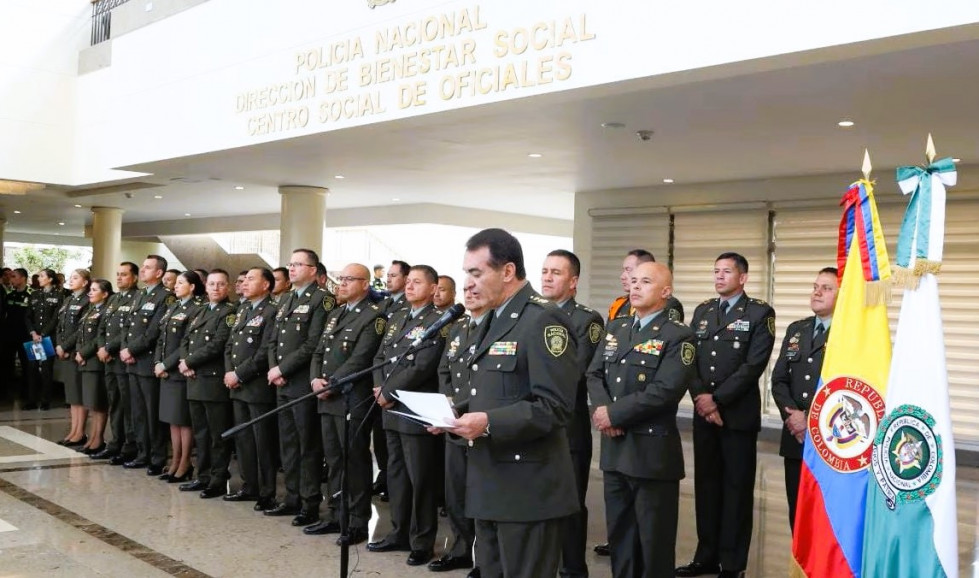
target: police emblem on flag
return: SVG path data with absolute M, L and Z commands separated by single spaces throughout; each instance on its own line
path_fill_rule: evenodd
M 934 432 L 935 420 L 927 411 L 915 405 L 901 405 L 891 412 L 881 423 L 873 447 L 872 466 L 875 479 L 884 495 L 888 508 L 894 510 L 899 502 L 908 503 L 924 499 L 936 491 L 941 482 L 943 457 L 941 436 Z

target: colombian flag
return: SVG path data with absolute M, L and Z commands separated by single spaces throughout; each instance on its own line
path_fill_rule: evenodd
M 873 478 L 868 487 L 864 541 L 863 575 L 896 578 L 958 577 L 955 459 L 949 404 L 948 382 L 937 277 L 943 254 L 946 187 L 956 184 L 956 173 L 952 159 L 942 159 L 927 167 L 900 167 L 897 178 L 903 192 L 911 197 L 899 237 L 896 275 L 905 285 L 886 400 L 886 417 L 878 428 L 872 459 Z
M 841 283 L 820 378 L 809 411 L 792 548 L 791 576 L 839 578 L 861 576 L 865 504 L 871 456 L 877 428 L 884 416 L 884 397 L 891 360 L 891 347 L 886 308 L 890 268 L 871 183 L 863 179 L 851 185 L 842 200 L 843 212 L 839 236 L 838 261 Z

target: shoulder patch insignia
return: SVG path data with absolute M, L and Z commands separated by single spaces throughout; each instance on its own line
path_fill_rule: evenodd
M 684 365 L 688 366 L 694 363 L 696 353 L 696 349 L 693 344 L 688 342 L 683 342 L 681 349 L 681 360 Z
M 233 327 L 235 323 L 237 316 L 236 314 L 230 314 L 226 316 L 226 323 L 228 327 Z
M 559 357 L 564 354 L 567 348 L 569 340 L 568 331 L 564 326 L 558 325 L 549 325 L 544 328 L 544 337 L 545 345 L 549 352 L 555 357 Z
M 681 317 L 680 312 L 675 308 L 670 308 L 668 312 L 669 320 L 674 321 L 679 321 Z
M 767 320 L 767 326 L 769 333 L 773 336 L 775 336 L 775 318 L 773 317 L 768 317 Z
M 383 335 L 385 329 L 386 323 L 386 319 L 382 317 L 378 317 L 375 321 L 374 327 L 375 331 L 378 335 Z
M 449 326 L 447 325 L 440 330 L 440 335 L 443 339 L 448 337 L 449 330 Z
M 602 328 L 600 324 L 596 322 L 592 322 L 589 327 L 588 334 L 590 340 L 593 344 L 597 344 L 600 341 L 602 332 Z
M 177 299 L 175 295 L 171 294 L 166 297 L 165 302 L 167 306 L 173 305 L 173 304 L 177 302 Z
M 336 299 L 331 295 L 327 295 L 323 300 L 323 308 L 327 311 L 333 310 L 336 306 Z

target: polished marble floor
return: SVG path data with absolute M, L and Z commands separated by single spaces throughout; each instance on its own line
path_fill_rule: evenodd
M 339 549 L 329 537 L 307 537 L 289 524 L 289 518 L 267 518 L 253 512 L 250 504 L 231 504 L 216 500 L 204 500 L 145 475 L 144 470 L 128 471 L 97 462 L 52 442 L 62 437 L 66 429 L 67 410 L 21 412 L 10 404 L 0 405 L 0 577 L 165 576 L 339 576 Z M 760 448 L 755 505 L 756 513 L 748 575 L 754 577 L 787 576 L 790 541 L 781 464 L 775 444 L 762 442 Z M 978 548 L 976 531 L 979 470 L 960 467 L 958 479 L 960 575 L 979 576 L 973 563 Z M 405 564 L 406 553 L 369 553 L 362 544 L 351 550 L 352 576 L 435 576 L 424 567 L 410 567 Z M 688 478 L 681 483 L 681 507 L 677 561 L 690 560 L 696 543 L 694 521 L 691 446 L 686 444 Z M 589 544 L 604 541 L 601 474 L 594 465 L 589 490 L 590 521 Z M 383 537 L 389 528 L 387 505 L 375 500 L 375 514 L 370 527 L 374 538 Z M 605 559 L 588 552 L 591 576 L 600 578 L 611 576 Z M 442 520 L 437 549 L 444 545 L 448 525 Z M 464 577 L 464 570 L 444 574 Z

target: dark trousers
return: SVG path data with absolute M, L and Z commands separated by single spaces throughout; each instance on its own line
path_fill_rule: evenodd
M 586 451 L 572 451 L 571 455 L 579 505 L 579 511 L 565 518 L 563 526 L 562 541 L 562 558 L 560 576 L 585 578 L 589 575 L 585 557 L 588 522 L 588 512 L 585 502 L 591 463 L 592 452 L 590 448 Z
M 350 528 L 367 530 L 371 514 L 371 498 L 372 464 L 370 452 L 370 432 L 365 428 L 355 431 L 364 415 L 353 415 L 350 424 L 351 437 L 346 471 L 350 512 Z M 320 419 L 323 448 L 328 472 L 327 490 L 330 504 L 327 520 L 340 523 L 339 501 L 331 498 L 341 490 L 343 472 L 343 456 L 345 416 L 321 414 Z
M 280 413 L 278 418 L 281 459 L 285 475 L 286 496 L 285 503 L 290 506 L 303 508 L 309 511 L 318 512 L 322 496 L 320 488 L 321 473 L 323 466 L 323 454 L 317 407 L 317 400 L 313 398 L 296 405 Z M 285 396 L 278 396 L 278 403 L 282 404 L 292 400 Z
M 612 574 L 616 578 L 670 578 L 674 576 L 675 556 L 678 516 L 679 480 L 652 480 L 637 478 L 607 470 L 604 474 L 604 492 L 606 508 L 606 518 L 611 557 Z
M 26 352 L 22 344 L 30 338 L 21 339 L 2 336 L 4 340 L 0 346 L 0 355 L 2 359 L 0 363 L 0 373 L 3 377 L 3 381 L 9 385 L 13 383 L 15 372 L 15 359 L 20 359 L 21 375 L 16 393 L 11 387 L 11 398 L 15 395 L 22 400 L 29 400 L 29 386 L 31 382 L 30 373 L 33 368 L 33 362 L 29 363 Z
M 794 523 L 799 485 L 802 459 L 793 458 L 784 458 L 784 468 L 786 492 L 788 505 L 788 513 L 790 526 L 790 530 L 794 530 Z
M 534 522 L 512 523 L 475 520 L 477 549 L 476 566 L 480 568 L 482 578 L 532 578 L 551 577 L 557 575 L 560 558 L 560 543 L 563 518 Z
M 694 419 L 695 504 L 698 544 L 694 560 L 706 564 L 720 564 L 723 570 L 741 571 L 746 568 L 750 543 L 753 519 L 753 498 L 757 453 L 757 432 L 732 430 L 712 425 L 701 419 Z
M 108 448 L 113 452 L 125 455 L 136 455 L 136 440 L 133 426 L 130 390 L 130 383 L 127 374 L 110 371 L 106 371 L 105 380 L 109 405 L 109 424 L 112 434 L 112 440 L 108 442 Z
M 29 398 L 32 403 L 43 405 L 50 405 L 53 393 L 53 378 L 54 358 L 50 358 L 46 360 L 29 362 L 25 371 L 29 374 L 30 388 L 30 394 Z
M 233 421 L 231 404 L 227 401 L 208 401 L 188 400 L 195 442 L 198 448 L 198 480 L 205 481 L 205 475 L 209 487 L 218 487 L 225 488 L 230 477 L 229 468 L 231 453 L 231 441 L 221 439 L 221 434 L 232 426 Z M 203 446 L 207 448 L 206 464 L 201 462 L 200 455 L 200 450 Z
M 265 419 L 240 432 L 234 438 L 240 473 L 243 483 L 241 488 L 244 492 L 265 498 L 274 497 L 276 490 L 276 475 L 275 456 L 277 452 L 275 441 L 276 422 L 271 419 Z M 251 420 L 273 409 L 274 403 L 249 403 L 236 398 L 232 402 L 235 425 L 241 424 Z
M 467 558 L 472 557 L 472 550 L 475 538 L 475 524 L 473 520 L 465 516 L 466 476 L 467 464 L 467 447 L 459 444 L 450 442 L 446 437 L 445 448 L 445 506 L 449 523 L 452 533 L 452 543 L 445 555 L 454 557 Z
M 137 452 L 136 461 L 146 461 L 154 466 L 164 466 L 167 457 L 168 427 L 159 420 L 159 407 L 160 389 L 159 380 L 155 377 L 129 374 L 132 419 L 137 446 Z
M 436 480 L 438 472 L 436 468 L 437 444 L 442 443 L 438 438 L 427 433 L 414 435 L 387 429 L 388 453 L 389 460 L 387 470 L 392 526 L 388 539 L 403 544 L 409 544 L 412 550 L 433 550 L 438 527 Z
M 380 407 L 375 404 L 371 406 L 368 422 L 370 427 L 372 438 L 372 447 L 378 471 L 375 481 L 380 485 L 387 486 L 387 475 L 388 451 L 386 431 L 383 427 L 382 412 Z

